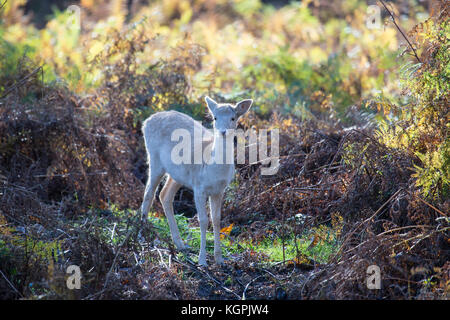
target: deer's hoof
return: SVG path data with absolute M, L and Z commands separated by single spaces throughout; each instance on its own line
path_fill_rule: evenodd
M 144 222 L 148 221 L 148 213 L 145 214 L 141 213 L 140 212 L 140 217 L 142 222 Z

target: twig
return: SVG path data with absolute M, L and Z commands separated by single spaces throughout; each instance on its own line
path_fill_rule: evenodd
M 400 188 L 377 210 L 374 214 L 362 222 L 362 224 L 363 224 L 371 220 L 376 216 L 377 216 L 379 212 L 383 209 L 384 209 L 385 206 L 390 203 L 390 201 L 394 199 L 403 189 L 404 188 Z
M 114 223 L 113 228 L 111 234 L 111 241 L 113 241 L 115 230 L 117 223 Z
M 271 272 L 268 270 L 264 268 L 258 268 L 261 270 L 267 273 L 273 278 L 277 281 L 279 282 L 283 280 L 284 279 L 281 279 L 276 276 Z M 293 261 L 291 260 L 286 260 L 289 261 Z
M 445 213 L 441 211 L 429 203 L 418 196 L 414 194 L 410 193 L 412 192 L 407 191 L 410 195 L 416 198 L 425 204 L 433 209 L 437 212 L 441 214 L 442 216 L 447 217 L 448 217 L 448 214 Z
M 109 282 L 110 276 L 116 264 L 117 259 L 120 253 L 121 249 L 128 240 L 132 233 L 133 229 L 129 229 L 127 234 L 125 238 L 120 245 L 117 250 L 117 252 L 114 258 L 110 268 L 105 278 L 105 282 L 101 291 L 100 300 L 103 296 L 103 294 L 105 291 Z M 138 224 L 138 228 L 140 228 L 140 226 L 142 225 Z
M 14 286 L 9 280 L 3 273 L 0 269 L 0 273 L 6 281 L 11 287 L 14 291 L 22 297 L 24 296 L 14 287 Z
M 400 188 L 384 203 L 381 206 L 375 213 L 368 218 L 358 224 L 350 233 L 345 239 L 339 249 L 333 256 L 331 260 L 332 260 L 338 256 L 344 247 L 347 242 L 359 228 L 361 226 L 373 219 L 376 216 L 384 209 L 386 205 L 390 203 L 403 189 L 404 188 Z
M 5 0 L 3 4 L 0 6 L 0 10 L 6 5 L 7 1 L 8 0 Z
M 246 298 L 245 294 L 250 284 L 257 280 L 259 278 L 263 276 L 264 275 L 260 275 L 258 276 L 247 283 L 247 284 L 244 289 L 242 296 L 242 300 L 246 300 Z
M 431 226 L 423 225 L 412 225 L 414 226 L 410 226 L 400 227 L 388 230 L 376 235 L 377 238 L 381 238 L 383 236 L 389 233 L 390 233 L 407 229 L 416 228 L 424 228 L 429 227 Z M 372 239 L 368 239 L 364 241 L 344 252 L 347 254 L 357 249 L 367 243 L 371 241 L 372 241 Z
M 336 160 L 337 156 L 340 152 L 348 136 L 349 136 L 355 131 L 351 130 L 353 131 L 348 132 L 341 140 L 339 143 L 338 148 L 332 159 L 328 165 L 326 171 L 329 172 L 332 164 L 335 163 L 335 158 Z
M 88 176 L 99 175 L 106 175 L 107 173 L 107 171 L 95 171 L 97 172 L 87 173 L 85 174 L 77 172 L 74 172 L 62 174 L 55 174 L 45 175 L 43 174 L 35 175 L 32 177 L 39 178 L 44 178 L 61 177 L 65 178 L 66 177 L 78 175 L 84 175 Z
M 394 24 L 401 34 L 405 39 L 412 50 L 417 60 L 421 63 L 423 63 L 422 62 L 418 56 L 417 53 L 415 49 L 412 45 L 409 40 L 403 32 L 396 22 L 394 15 L 392 13 L 387 7 L 383 0 L 380 0 L 380 1 L 384 7 L 391 17 Z
M 241 299 L 241 296 L 240 296 L 236 293 L 230 289 L 222 285 L 222 283 L 218 280 L 212 276 L 207 272 L 200 269 L 191 261 L 187 258 L 186 259 L 189 263 L 190 264 L 186 264 L 174 257 L 173 260 L 178 263 L 186 267 L 188 267 L 201 274 L 205 275 L 211 280 L 220 286 L 221 288 L 237 297 L 239 299 Z
M 158 253 L 160 257 L 161 262 L 165 267 L 167 270 L 171 270 L 170 269 L 164 261 L 161 251 L 160 252 L 159 248 L 155 247 L 155 248 Z
M 410 241 L 417 239 L 419 239 L 413 246 L 408 249 L 411 250 L 418 244 L 418 243 L 434 234 L 438 232 L 447 231 L 450 229 L 449 227 L 445 227 L 445 228 L 434 230 L 429 233 L 425 235 L 421 234 L 416 235 L 407 239 L 403 240 L 398 243 L 394 244 L 393 247 L 396 247 L 401 244 L 406 242 L 407 243 Z
M 5 98 L 6 96 L 21 85 L 32 76 L 38 73 L 42 68 L 42 66 L 40 66 L 35 69 L 29 74 L 20 80 L 15 84 L 8 88 L 5 92 L 0 98 L 1 99 Z
M 380 147 L 386 149 L 386 146 L 385 146 L 375 139 L 374 138 L 374 137 L 367 134 L 361 131 L 356 129 L 352 129 L 352 131 L 360 134 L 371 140 Z
M 427 225 L 413 225 L 409 226 L 399 227 L 387 230 L 375 236 L 380 237 L 389 233 L 400 231 L 413 228 L 431 228 L 431 226 Z

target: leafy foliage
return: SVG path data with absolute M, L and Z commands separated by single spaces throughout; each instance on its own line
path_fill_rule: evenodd
M 418 163 L 414 165 L 416 182 L 417 186 L 421 187 L 423 194 L 431 199 L 440 200 L 445 200 L 449 196 L 450 148 L 450 141 L 448 135 L 448 112 L 450 88 L 450 77 L 449 68 L 450 58 L 449 19 L 447 13 L 448 9 L 444 8 L 439 17 L 432 17 L 416 26 L 409 34 L 414 37 L 416 46 L 423 48 L 421 62 L 416 64 L 410 63 L 403 68 L 403 84 L 405 92 L 411 97 L 407 104 L 400 107 L 387 103 L 380 104 L 387 114 L 391 113 L 393 117 L 387 119 L 380 127 L 379 136 L 381 141 L 389 146 L 402 149 L 415 155 L 418 159 Z
M 60 299 L 105 299 L 292 298 L 374 298 L 427 299 L 448 297 L 448 208 L 449 180 L 448 97 L 449 91 L 448 2 L 432 1 L 429 14 L 417 0 L 390 1 L 388 7 L 406 30 L 420 61 L 410 54 L 411 48 L 399 49 L 404 40 L 387 16 L 376 29 L 367 27 L 368 1 L 303 1 L 280 5 L 258 0 L 212 0 L 132 1 L 83 0 L 72 10 L 55 9 L 46 19 L 25 15 L 22 1 L 7 1 L 0 11 L 0 270 L 0 296 L 5 298 Z M 222 221 L 222 240 L 227 266 L 200 270 L 194 265 L 200 237 L 192 201 L 192 193 L 182 188 L 175 202 L 176 217 L 183 237 L 193 250 L 181 254 L 173 247 L 167 222 L 157 201 L 149 221 L 141 224 L 135 213 L 140 204 L 147 173 L 141 127 L 142 121 L 155 112 L 174 108 L 201 120 L 208 120 L 202 97 L 206 94 L 230 102 L 250 96 L 255 102 L 251 112 L 239 121 L 243 129 L 280 129 L 280 166 L 276 176 L 260 176 L 261 163 L 238 164 L 236 177 L 226 193 Z M 375 294 L 363 286 L 368 264 L 379 264 L 385 276 L 382 289 Z M 83 270 L 83 287 L 77 292 L 66 289 L 64 268 L 75 263 Z M 208 254 L 212 254 L 212 235 L 208 234 Z

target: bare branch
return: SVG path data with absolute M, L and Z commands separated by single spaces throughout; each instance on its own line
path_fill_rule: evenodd
M 404 38 L 405 39 L 412 50 L 414 54 L 414 55 L 419 62 L 422 63 L 421 59 L 419 58 L 415 49 L 409 40 L 399 26 L 396 21 L 394 16 L 390 10 L 387 7 L 384 1 L 382 0 L 380 0 L 380 1 L 384 7 L 391 17 L 393 21 L 394 24 Z
M 6 5 L 7 1 L 8 0 L 5 0 L 2 4 L 1 3 L 0 10 Z

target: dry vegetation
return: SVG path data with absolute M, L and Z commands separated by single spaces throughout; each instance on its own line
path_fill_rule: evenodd
M 257 1 L 188 1 L 156 2 L 154 7 L 139 1 L 127 9 L 117 0 L 109 4 L 110 18 L 90 1 L 81 1 L 83 25 L 75 51 L 70 27 L 63 42 L 60 37 L 68 16 L 60 12 L 41 30 L 32 28 L 32 21 L 14 1 L 8 1 L 0 14 L 0 256 L 0 298 L 5 299 L 438 299 L 448 299 L 450 282 L 449 239 L 449 144 L 448 131 L 449 77 L 448 1 L 430 1 L 427 8 L 431 17 L 424 21 L 407 20 L 408 35 L 419 55 L 417 59 L 406 43 L 402 64 L 397 62 L 398 47 L 365 39 L 367 30 L 361 22 L 367 5 L 359 1 L 333 6 L 326 1 L 310 1 L 274 9 Z M 208 93 L 219 100 L 253 96 L 256 108 L 240 122 L 243 128 L 280 128 L 280 169 L 275 176 L 261 176 L 259 164 L 238 165 L 236 178 L 227 192 L 223 210 L 225 266 L 200 268 L 194 262 L 198 246 L 185 255 L 175 251 L 158 203 L 149 223 L 140 223 L 137 214 L 147 173 L 140 125 L 147 116 L 162 109 L 178 109 L 200 119 L 207 119 L 201 96 Z M 68 290 L 65 269 L 72 264 L 79 265 L 83 273 L 82 290 Z M 375 264 L 381 268 L 382 290 L 370 290 L 366 288 L 367 266 Z M 177 196 L 176 210 L 192 217 L 192 194 L 183 188 Z M 416 12 L 416 1 L 396 1 L 390 8 L 397 15 Z M 388 19 L 384 32 L 376 35 L 376 41 L 388 35 L 394 44 L 403 39 Z M 178 218 L 194 245 L 195 230 L 196 218 Z M 301 34 L 301 26 L 319 27 L 333 35 Z M 349 58 L 345 50 L 355 42 L 361 46 L 357 58 Z M 406 70 L 402 88 L 395 81 L 403 65 Z M 220 43 L 205 35 L 208 27 Z M 149 18 L 155 11 L 162 14 L 154 21 Z M 383 91 L 381 96 L 372 96 L 378 89 Z M 96 49 L 107 38 L 107 46 Z M 90 33 L 104 31 L 91 39 Z M 354 31 L 341 33 L 346 26 Z M 252 42 L 260 48 L 252 52 Z M 280 244 L 281 252 L 271 251 Z M 291 22 L 300 17 L 303 23 Z M 310 63 L 312 55 L 319 59 Z

